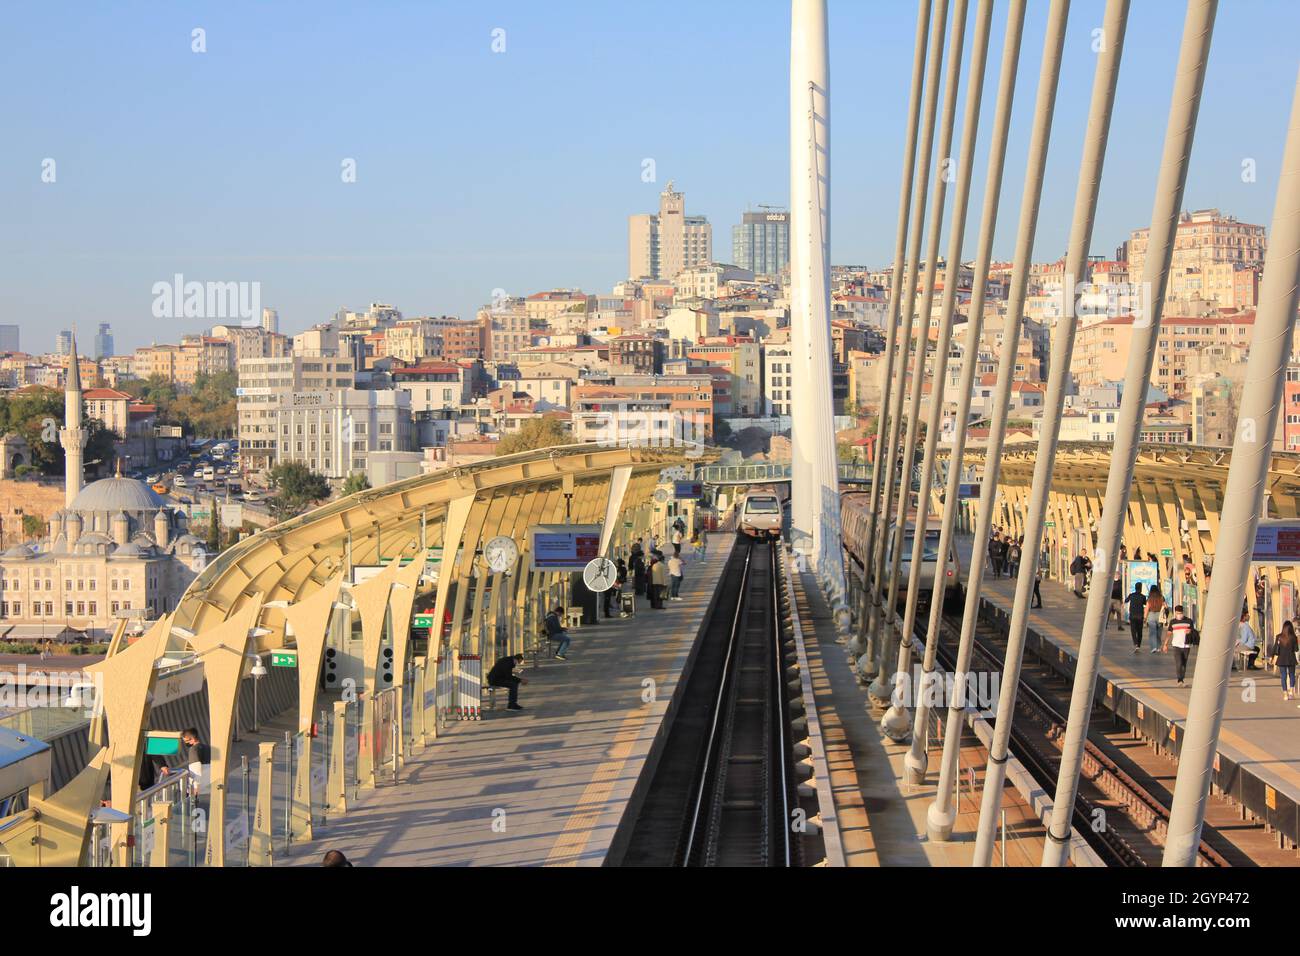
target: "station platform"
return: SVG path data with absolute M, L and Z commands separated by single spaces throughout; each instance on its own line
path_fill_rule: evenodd
M 485 711 L 481 721 L 451 723 L 431 745 L 407 758 L 398 783 L 363 791 L 345 814 L 329 819 L 309 847 L 282 862 L 286 865 L 316 865 L 327 850 L 340 849 L 356 866 L 597 866 L 616 861 L 618 826 L 640 798 L 636 787 L 665 727 L 674 692 L 687 668 L 695 640 L 705 622 L 735 540 L 734 534 L 708 534 L 704 557 L 688 556 L 679 602 L 666 601 L 664 610 L 654 610 L 640 597 L 634 617 L 601 619 L 599 624 L 573 630 L 567 661 L 545 660 L 536 669 L 526 660 L 519 699 L 524 711 L 506 711 L 503 690 L 495 710 Z
M 1214 777 L 1215 787 L 1294 842 L 1300 833 L 1300 712 L 1295 701 L 1283 701 L 1279 676 L 1274 670 L 1232 671 L 1219 740 Z M 1186 685 L 1177 687 L 1173 652 L 1150 654 L 1145 645 L 1135 655 L 1128 624 L 1118 628 L 1112 619 L 1107 627 L 1096 690 L 1097 699 L 1154 744 L 1176 757 L 1181 744 L 1198 653 L 1194 648 L 1188 661 Z M 1044 579 L 1040 589 L 1044 606 L 1030 613 L 1027 649 L 1072 681 L 1086 605 L 1069 587 Z M 996 579 L 986 573 L 982 591 L 986 615 L 1002 621 L 1010 616 L 1015 591 L 1015 579 Z

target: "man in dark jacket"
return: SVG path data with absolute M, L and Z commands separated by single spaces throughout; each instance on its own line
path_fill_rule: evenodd
M 1143 594 L 1141 582 L 1135 582 L 1134 589 L 1127 598 L 1127 603 L 1130 619 L 1130 627 L 1133 640 L 1133 653 L 1137 654 L 1140 650 L 1145 619 L 1147 596 Z
M 544 618 L 544 624 L 549 640 L 559 643 L 554 657 L 559 660 L 567 660 L 566 653 L 571 643 L 571 639 L 563 625 L 562 620 L 564 609 L 557 606 Z
M 528 679 L 515 676 L 513 672 L 516 667 L 524 661 L 523 653 L 511 656 L 506 656 L 497 660 L 487 675 L 488 685 L 494 687 L 507 688 L 509 697 L 507 709 L 514 710 L 523 710 L 518 701 L 518 688 L 521 683 L 526 684 Z
M 1087 572 L 1089 563 L 1085 552 L 1081 552 L 1071 561 L 1070 572 L 1073 577 L 1073 592 L 1077 598 L 1083 598 Z

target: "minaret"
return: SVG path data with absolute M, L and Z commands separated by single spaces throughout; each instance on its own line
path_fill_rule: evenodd
M 65 427 L 60 430 L 60 441 L 65 453 L 65 506 L 70 509 L 82 486 L 84 463 L 84 449 L 88 436 L 83 426 L 83 402 L 75 330 L 72 334 L 68 368 L 65 385 Z

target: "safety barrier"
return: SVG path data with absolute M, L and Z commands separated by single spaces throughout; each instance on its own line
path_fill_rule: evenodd
M 460 656 L 456 688 L 457 693 L 456 716 L 462 720 L 481 720 L 481 700 L 483 676 L 482 658 L 475 655 Z

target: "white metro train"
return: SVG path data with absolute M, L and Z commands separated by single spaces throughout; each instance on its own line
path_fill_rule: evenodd
M 749 489 L 737 506 L 737 531 L 748 536 L 772 540 L 780 538 L 782 534 L 784 511 L 781 500 L 773 488 L 767 487 Z

